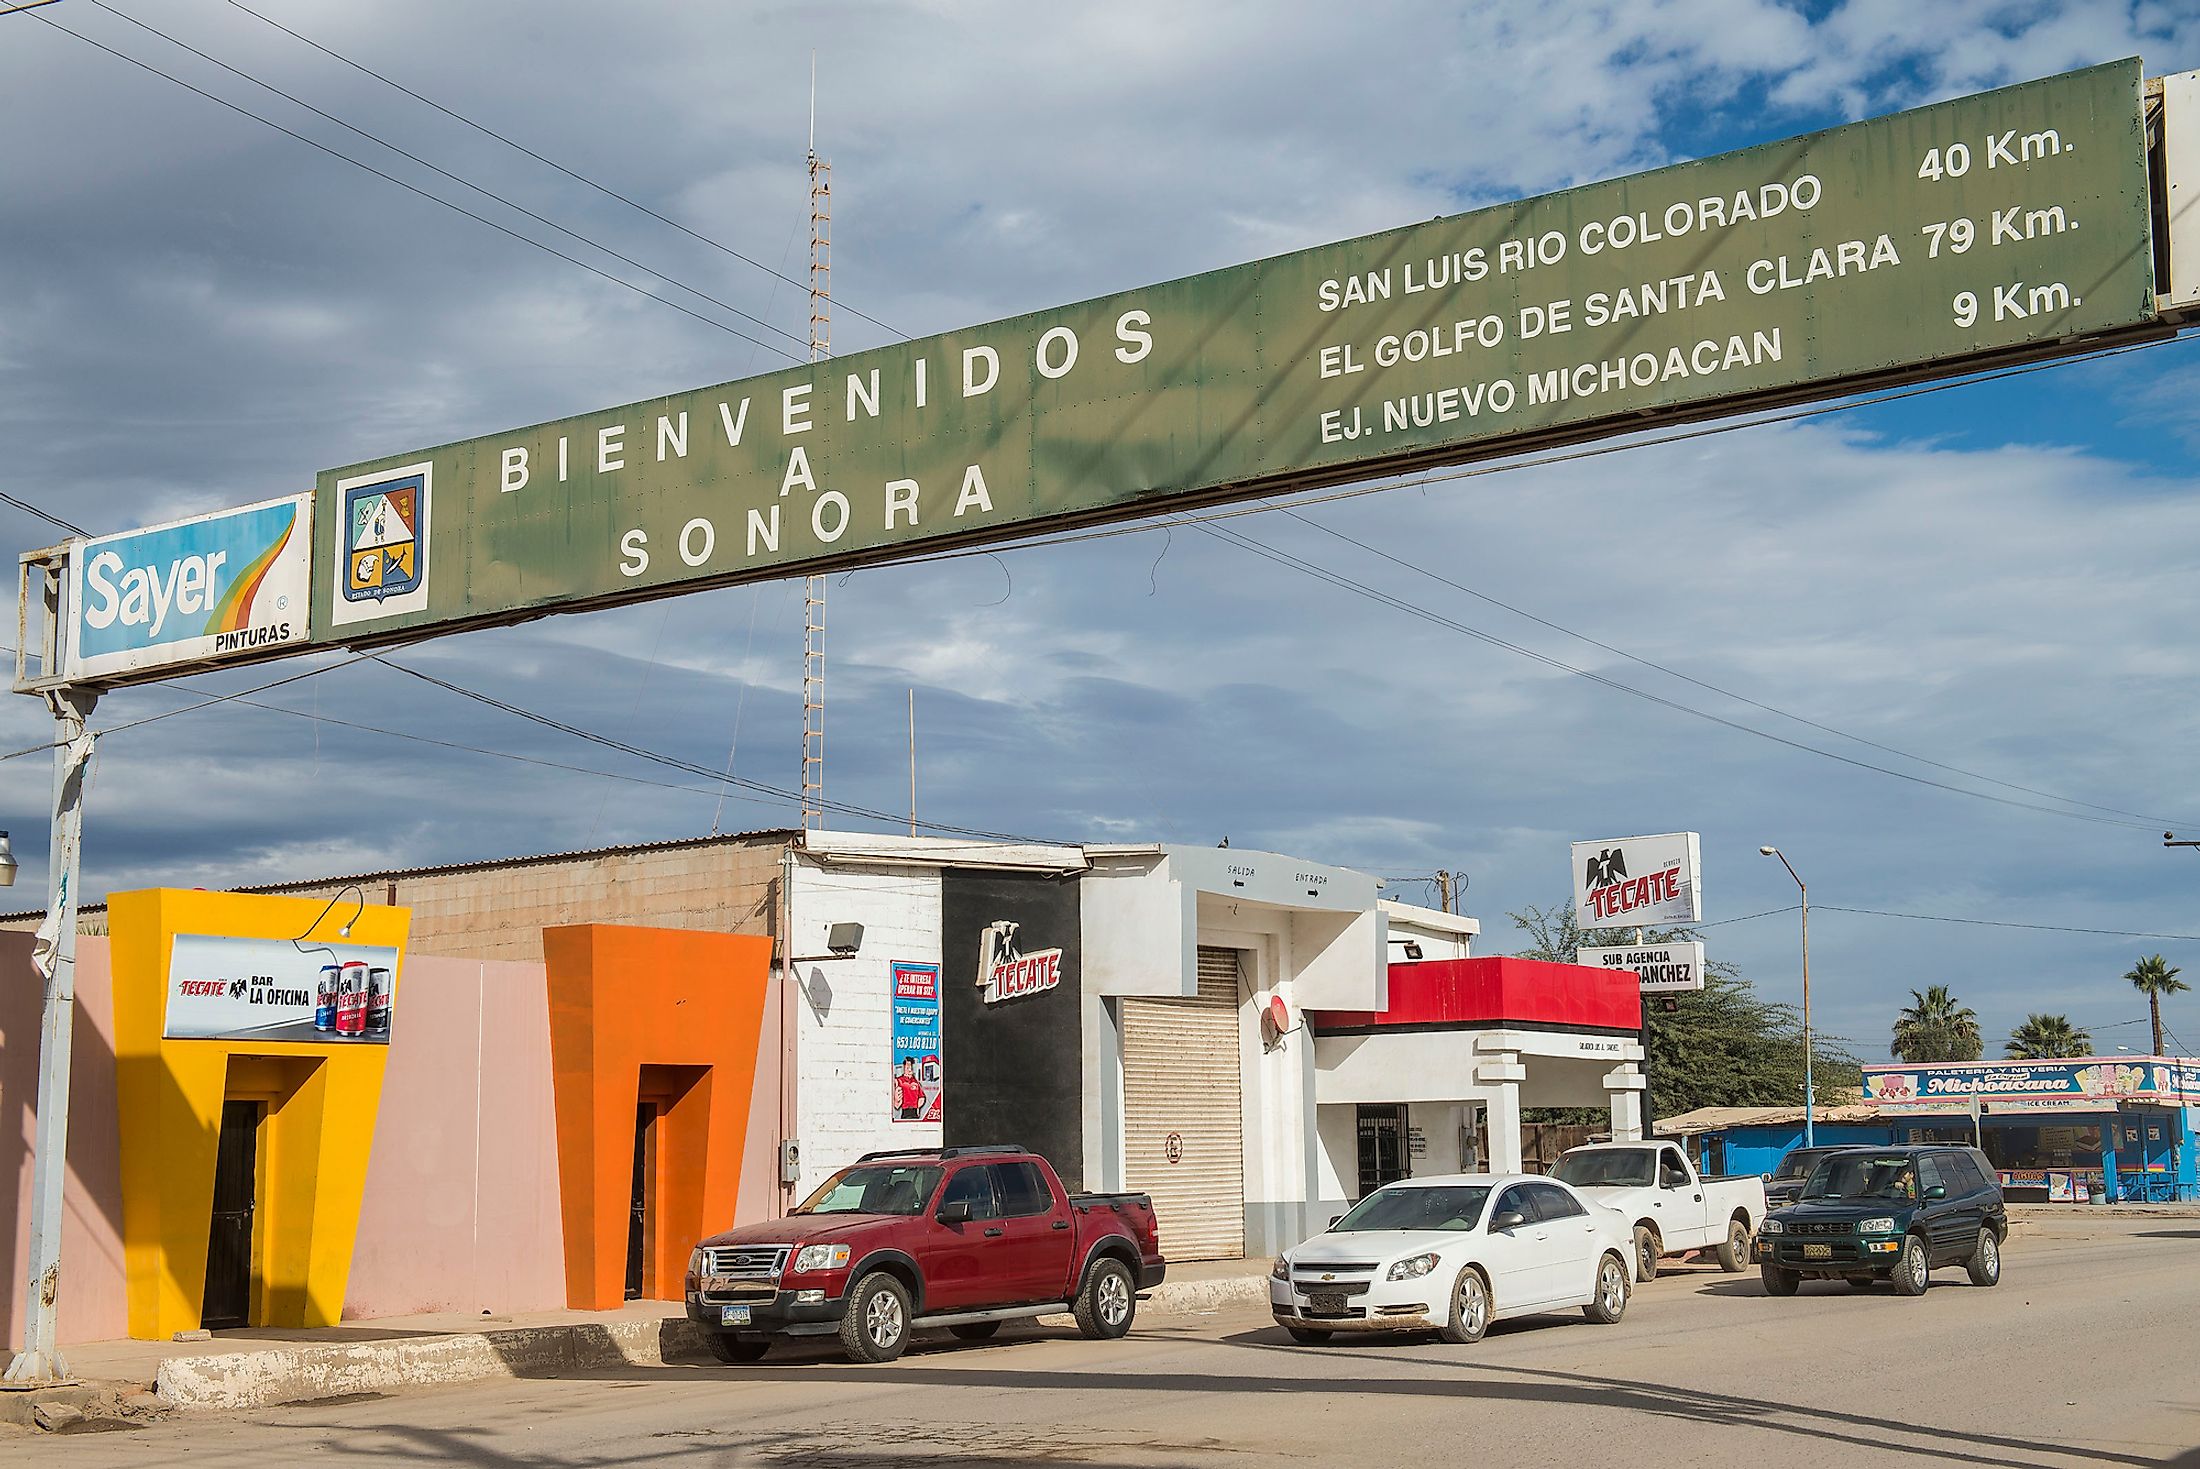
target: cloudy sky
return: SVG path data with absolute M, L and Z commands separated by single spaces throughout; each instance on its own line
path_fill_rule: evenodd
M 1232 841 L 1400 877 L 1457 869 L 1495 951 L 1519 943 L 1506 912 L 1564 900 L 1571 839 L 1679 829 L 1702 832 L 1710 945 L 1780 998 L 1796 995 L 1796 916 L 1792 883 L 1756 847 L 1777 842 L 1812 884 L 1817 1023 L 1871 1059 L 1908 988 L 1950 983 L 1997 1042 L 2030 1010 L 2064 1012 L 2113 1048 L 2147 1049 L 2143 1002 L 2119 976 L 2157 949 L 2200 975 L 2200 940 L 2052 930 L 2200 935 L 2200 853 L 2161 849 L 2162 828 L 2200 824 L 2192 773 L 2200 679 L 2200 350 L 2177 344 L 1901 402 L 1231 522 L 1236 531 L 1413 604 L 1417 617 L 1190 528 L 851 575 L 830 587 L 829 794 L 890 813 L 907 807 L 906 701 L 916 691 L 921 816 L 1052 839 Z M 2200 6 L 1707 0 L 1600 5 L 760 4 L 249 0 L 253 10 L 791 277 L 804 271 L 809 62 L 817 53 L 819 147 L 834 161 L 836 296 L 908 336 L 947 329 L 2136 54 L 2152 75 L 2200 67 Z M 642 274 L 482 199 L 131 23 L 131 18 L 798 336 L 802 294 L 319 53 L 227 0 L 66 0 L 0 26 L 0 488 L 98 532 L 307 489 L 316 470 L 765 370 L 779 361 L 747 342 L 422 199 L 63 32 L 61 26 L 640 283 Z M 232 704 L 118 733 L 102 743 L 89 809 L 86 890 L 263 881 L 788 824 L 792 808 L 533 726 L 368 663 Z M 438 641 L 408 655 L 415 666 L 595 731 L 782 788 L 799 783 L 801 587 L 779 583 Z M 0 762 L 0 810 L 18 837 L 27 907 L 42 889 L 47 758 Z M 109 696 L 94 724 L 124 724 L 193 697 L 151 689 Z M 1658 704 L 1476 639 L 1456 623 L 1664 700 Z M 47 737 L 38 706 L 0 709 L 7 749 Z M 50 543 L 52 527 L 0 507 L 14 551 Z M 844 310 L 833 333 L 842 352 L 889 338 Z M 2184 997 L 2168 1019 L 2200 1047 L 2200 1000 Z M 199 682 L 218 692 L 298 669 L 294 663 Z

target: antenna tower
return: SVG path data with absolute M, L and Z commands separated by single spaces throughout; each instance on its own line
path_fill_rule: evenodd
M 821 574 L 806 577 L 804 648 L 802 760 L 802 827 L 804 831 L 823 829 L 824 752 L 825 748 L 823 723 L 826 581 Z M 815 82 L 813 57 L 811 121 L 808 167 L 810 184 L 809 359 L 814 362 L 830 357 L 830 275 L 831 229 L 830 164 L 815 152 Z

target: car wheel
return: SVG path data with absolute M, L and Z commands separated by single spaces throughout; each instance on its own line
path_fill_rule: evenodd
M 1448 1319 L 1438 1333 L 1444 1340 L 1453 1344 L 1473 1344 L 1485 1335 L 1491 1318 L 1492 1306 L 1488 1283 L 1471 1264 L 1463 1269 L 1454 1285 Z
M 1305 1345 L 1317 1345 L 1329 1341 L 1332 1335 L 1330 1331 L 1289 1325 L 1286 1329 L 1293 1342 Z
M 1662 1247 L 1662 1243 L 1656 1230 L 1648 1224 L 1638 1224 L 1634 1231 L 1635 1267 L 1637 1281 L 1648 1283 L 1657 1277 Z
M 1989 1287 L 1997 1285 L 2001 1272 L 1998 1239 L 1991 1228 L 1981 1228 L 1973 1254 L 1967 1263 L 1968 1277 L 1975 1286 Z
M 1119 1339 L 1129 1331 L 1135 1314 L 1136 1294 L 1129 1270 L 1119 1259 L 1101 1259 L 1091 1269 L 1074 1305 L 1074 1315 L 1080 1332 L 1088 1339 Z
M 1583 1308 L 1584 1314 L 1592 1321 L 1606 1325 L 1618 1324 L 1627 1308 L 1630 1291 L 1629 1269 L 1616 1253 L 1607 1253 L 1599 1262 L 1596 1279 L 1596 1294 L 1591 1303 Z
M 1761 1265 L 1760 1272 L 1763 1285 L 1768 1294 L 1775 1297 L 1789 1297 L 1796 1294 L 1800 1283 L 1799 1274 L 1769 1262 Z
M 706 1345 L 711 1355 L 721 1363 L 731 1365 L 755 1363 L 767 1354 L 770 1344 L 768 1339 L 742 1340 L 729 1333 L 705 1329 L 704 1336 Z
M 954 1325 L 949 1328 L 952 1335 L 965 1341 L 982 1341 L 992 1338 L 997 1332 L 1001 1323 L 997 1321 L 985 1321 Z
M 1878 1283 L 1878 1277 L 1867 1273 L 1854 1273 L 1845 1275 L 1843 1279 L 1852 1289 L 1861 1290 L 1870 1289 Z
M 1726 1273 L 1739 1273 L 1746 1269 L 1750 1257 L 1751 1235 L 1747 1224 L 1739 1219 L 1731 1221 L 1724 1241 L 1717 1247 L 1716 1256 L 1721 1270 Z
M 864 1277 L 850 1294 L 839 1333 L 844 1349 L 852 1361 L 883 1364 L 899 1358 L 909 1341 L 911 1309 L 909 1293 L 898 1279 L 883 1272 L 874 1272 Z
M 1923 1295 L 1929 1283 L 1930 1263 L 1928 1248 L 1923 1238 L 1915 1234 L 1905 1236 L 1897 1262 L 1892 1273 L 1892 1280 L 1898 1294 L 1911 1297 Z

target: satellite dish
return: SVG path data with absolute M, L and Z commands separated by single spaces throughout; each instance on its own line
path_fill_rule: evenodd
M 1287 1002 L 1279 996 L 1272 995 L 1262 1013 L 1263 1027 L 1270 1042 L 1280 1039 L 1292 1029 L 1291 1013 Z

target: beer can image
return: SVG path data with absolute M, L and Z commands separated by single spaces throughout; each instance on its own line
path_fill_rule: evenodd
M 339 977 L 335 1023 L 335 1032 L 340 1038 L 358 1039 L 363 1037 L 367 1013 L 369 977 L 367 964 L 356 961 L 347 961 L 342 965 Z
M 392 970 L 382 967 L 372 967 L 369 971 L 368 995 L 364 1029 L 368 1037 L 387 1041 L 390 1031 L 393 994 Z
M 316 1001 L 314 1015 L 314 1029 L 319 1032 L 332 1032 L 335 1027 L 341 967 L 335 963 L 321 966 L 316 989 Z

